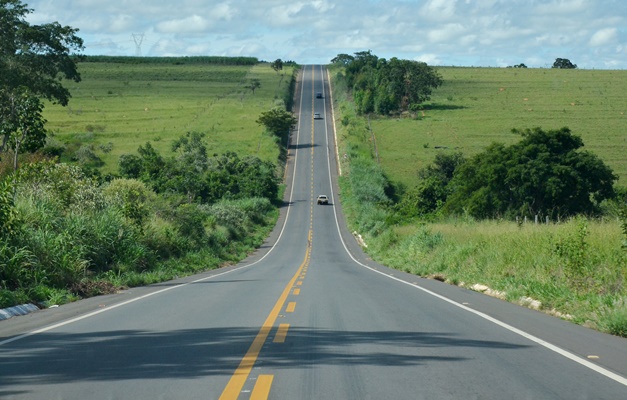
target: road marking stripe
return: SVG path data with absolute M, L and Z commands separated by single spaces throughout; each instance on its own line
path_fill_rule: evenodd
M 296 302 L 289 302 L 287 308 L 286 307 L 286 312 L 294 312 L 296 306 Z
M 288 324 L 280 324 L 277 330 L 277 332 L 273 341 L 275 343 L 284 343 L 286 338 L 287 333 L 290 325 Z
M 294 288 L 293 295 L 295 295 L 296 296 L 300 294 L 300 288 L 296 288 L 295 290 Z
M 256 337 L 226 386 L 219 399 L 222 400 L 232 400 L 237 399 L 244 386 L 264 344 L 267 339 L 274 324 L 275 323 L 296 280 L 307 263 L 311 249 L 309 244 L 306 250 L 304 259 L 299 268 L 288 283 L 263 324 Z
M 260 375 L 258 378 L 250 397 L 250 400 L 266 400 L 269 396 L 270 390 L 274 375 Z
M 296 282 L 297 287 L 298 286 L 301 286 L 303 282 L 304 281 L 300 281 Z

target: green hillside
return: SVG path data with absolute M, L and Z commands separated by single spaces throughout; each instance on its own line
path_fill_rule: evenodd
M 432 162 L 438 151 L 461 151 L 467 156 L 477 153 L 494 141 L 510 144 L 518 141 L 519 137 L 510 133 L 512 128 L 529 128 L 558 129 L 567 125 L 575 135 L 582 136 L 586 149 L 600 156 L 619 176 L 621 185 L 627 186 L 627 96 L 627 71 L 607 70 L 525 69 L 513 68 L 469 68 L 441 67 L 437 70 L 444 79 L 444 84 L 435 90 L 431 100 L 415 118 L 371 119 L 371 128 L 376 140 L 381 164 L 392 180 L 411 186 L 415 183 L 416 171 Z
M 208 152 L 220 154 L 228 150 L 244 154 L 252 154 L 275 163 L 279 150 L 271 136 L 263 134 L 264 129 L 255 122 L 260 113 L 283 101 L 294 68 L 287 66 L 277 73 L 267 64 L 245 65 L 222 65 L 198 63 L 154 63 L 85 62 L 78 65 L 83 79 L 80 83 L 66 82 L 73 96 L 68 107 L 47 104 L 44 113 L 48 127 L 56 139 L 68 146 L 69 154 L 81 146 L 90 146 L 105 163 L 104 171 L 115 172 L 119 155 L 134 152 L 149 140 L 160 152 L 169 152 L 172 140 L 187 132 L 194 131 L 207 133 Z M 258 79 L 261 85 L 254 93 L 247 87 L 252 79 Z M 111 143 L 111 151 L 103 151 Z

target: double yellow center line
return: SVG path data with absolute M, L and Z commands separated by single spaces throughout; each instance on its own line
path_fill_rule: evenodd
M 314 170 L 313 165 L 314 157 L 314 122 L 312 118 L 312 131 L 311 138 L 312 142 L 311 153 L 311 195 L 312 201 L 310 205 L 310 226 L 308 234 L 308 242 L 304 259 L 295 274 L 288 283 L 266 319 L 245 355 L 226 386 L 219 399 L 224 400 L 236 400 L 242 391 L 258 357 L 290 293 L 293 289 L 293 295 L 299 295 L 303 278 L 310 260 L 312 244 L 313 214 L 313 198 L 314 182 L 313 178 Z M 272 383 L 273 375 L 260 375 L 258 378 L 250 397 L 251 400 L 264 400 L 268 397 Z M 273 343 L 284 343 L 290 324 L 280 324 L 274 338 Z M 290 302 L 287 307 L 286 312 L 294 312 L 296 302 Z M 315 106 L 312 102 L 312 114 Z M 312 77 L 315 72 L 312 67 Z M 313 80 L 312 78 L 312 92 L 313 90 Z
M 312 233 L 310 229 L 309 236 L 308 245 L 304 259 L 297 271 L 286 286 L 255 338 L 253 342 L 226 386 L 219 399 L 222 400 L 233 400 L 237 399 L 243 388 L 258 357 L 289 295 L 297 280 L 301 277 L 302 273 L 309 261 L 311 248 L 311 241 Z M 269 393 L 269 388 L 272 382 L 272 376 L 266 375 L 261 375 L 258 379 L 253 392 L 260 398 L 265 398 L 261 395 L 266 389 Z M 276 337 L 283 336 L 284 339 L 289 325 L 283 324 L 288 326 L 279 331 Z

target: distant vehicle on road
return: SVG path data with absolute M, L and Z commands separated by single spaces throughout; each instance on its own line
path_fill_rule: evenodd
M 321 114 L 317 112 L 315 114 L 314 112 L 314 117 L 312 118 L 317 119 L 322 119 Z
M 316 94 L 316 98 L 322 98 L 323 96 L 321 92 L 317 92 Z
M 328 195 L 319 195 L 317 198 L 317 204 L 320 205 L 327 205 L 329 204 L 329 200 L 327 196 Z

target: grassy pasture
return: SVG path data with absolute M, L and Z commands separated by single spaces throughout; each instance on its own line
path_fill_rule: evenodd
M 412 187 L 415 183 L 417 171 L 432 162 L 438 151 L 461 151 L 467 156 L 473 155 L 495 141 L 508 144 L 518 141 L 519 137 L 511 133 L 512 128 L 531 128 L 556 129 L 566 126 L 575 134 L 582 137 L 586 150 L 592 151 L 604 160 L 620 178 L 619 184 L 627 186 L 627 70 L 589 70 L 439 67 L 438 72 L 443 76 L 444 84 L 434 91 L 431 100 L 415 118 L 371 119 L 370 124 L 376 139 L 381 164 L 392 180 Z
M 99 62 L 79 63 L 82 79 L 81 83 L 67 82 L 72 98 L 67 108 L 47 103 L 43 115 L 48 121 L 47 127 L 58 140 L 70 146 L 93 144 L 97 154 L 105 163 L 104 172 L 117 171 L 117 160 L 121 154 L 135 153 L 138 147 L 149 141 L 163 154 L 168 154 L 172 140 L 189 131 L 205 132 L 210 154 L 220 154 L 228 150 L 244 154 L 254 154 L 265 160 L 276 161 L 279 150 L 271 136 L 264 134 L 264 129 L 255 122 L 260 113 L 281 102 L 292 73 L 292 68 L 288 66 L 278 73 L 267 64 L 248 66 L 155 63 L 149 64 L 132 64 Z M 262 85 L 253 93 L 245 87 L 253 79 L 259 79 Z M 112 151 L 105 153 L 98 146 L 113 143 Z

